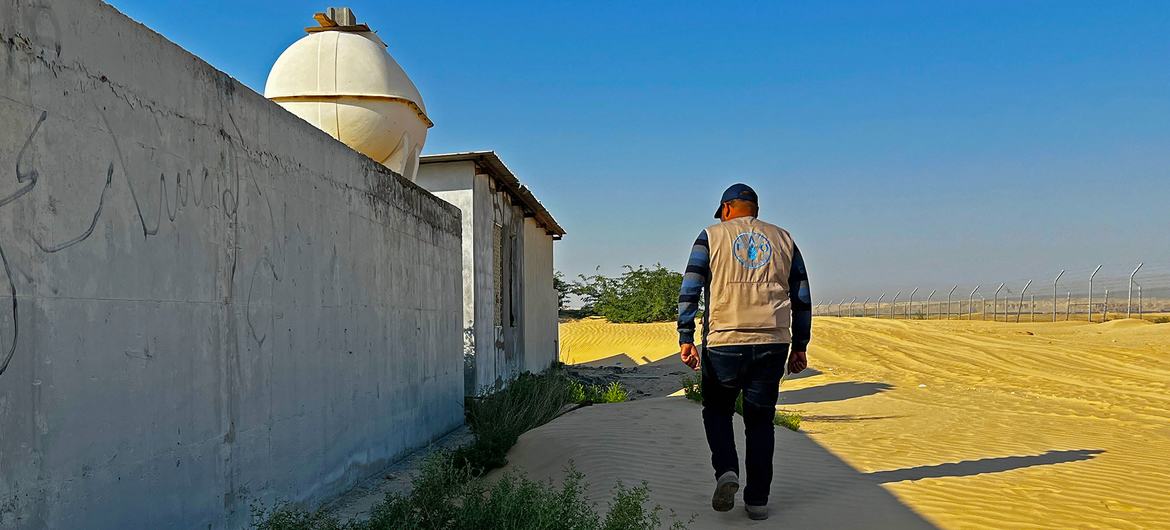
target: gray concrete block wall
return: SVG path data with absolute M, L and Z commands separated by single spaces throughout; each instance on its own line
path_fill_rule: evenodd
M 318 501 L 341 491 L 404 451 L 425 443 L 461 424 L 463 398 L 461 223 L 458 210 L 351 150 L 161 37 L 96 0 L 38 2 L 0 0 L 0 370 L 0 528 L 238 528 L 247 525 L 251 501 Z

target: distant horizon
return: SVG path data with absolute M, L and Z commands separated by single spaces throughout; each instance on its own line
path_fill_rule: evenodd
M 619 274 L 622 265 L 662 265 L 680 271 L 695 235 L 708 223 L 722 188 L 742 180 L 760 191 L 763 218 L 791 229 L 808 263 L 815 303 L 903 289 L 1009 282 L 1015 290 L 1030 278 L 1038 296 L 1062 268 L 1068 286 L 1087 284 L 1087 271 L 1104 262 L 1099 284 L 1126 282 L 1133 267 L 1145 260 L 1143 289 L 1170 289 L 1170 236 L 1156 218 L 1170 199 L 1170 47 L 1170 6 L 1155 1 L 1106 6 L 1091 2 L 1063 2 L 1058 9 L 1034 3 L 982 2 L 976 5 L 939 5 L 929 2 L 734 5 L 715 8 L 699 2 L 603 3 L 586 6 L 515 2 L 385 4 L 363 0 L 348 2 L 360 21 L 376 29 L 420 90 L 436 126 L 430 131 L 424 154 L 494 149 L 569 232 L 556 247 L 556 268 L 572 279 L 583 273 Z M 215 0 L 177 6 L 141 0 L 111 0 L 112 5 L 261 93 L 270 66 L 282 50 L 301 36 L 323 4 L 301 0 L 248 8 L 249 17 L 222 17 L 240 10 L 237 3 Z M 215 32 L 193 21 L 217 19 Z

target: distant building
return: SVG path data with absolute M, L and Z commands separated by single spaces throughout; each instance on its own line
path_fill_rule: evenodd
M 466 387 L 470 395 L 525 371 L 540 372 L 556 361 L 559 352 L 558 297 L 553 285 L 553 243 L 566 233 L 527 187 L 523 186 L 493 151 L 421 156 L 416 182 L 439 197 L 459 207 L 462 213 L 464 335 Z

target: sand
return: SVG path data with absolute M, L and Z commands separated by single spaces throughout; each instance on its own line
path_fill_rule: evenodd
M 634 366 L 655 362 L 678 352 L 678 336 L 675 323 L 623 324 L 612 324 L 601 318 L 587 318 L 565 322 L 560 325 L 560 339 L 561 361 L 567 364 L 598 364 L 612 366 Z
M 782 384 L 781 408 L 800 411 L 806 417 L 800 433 L 778 429 L 774 516 L 760 528 L 911 528 L 929 523 L 944 528 L 1170 528 L 1170 326 L 1126 319 L 1103 324 L 906 321 L 818 317 L 810 354 L 811 374 Z M 604 504 L 608 487 L 616 480 L 650 482 L 654 501 L 683 515 L 698 514 L 692 528 L 751 527 L 739 509 L 724 515 L 712 512 L 708 505 L 711 479 L 697 405 L 678 397 L 584 408 L 524 435 L 510 454 L 511 466 L 541 477 L 556 477 L 570 458 L 595 486 L 593 496 Z M 654 360 L 676 353 L 658 337 L 674 333 L 670 323 L 607 330 L 604 321 L 561 328 L 565 344 L 593 342 L 596 359 L 633 351 Z M 607 352 L 600 338 L 582 339 L 572 335 L 585 329 L 619 343 Z M 617 336 L 633 329 L 643 331 L 640 337 Z

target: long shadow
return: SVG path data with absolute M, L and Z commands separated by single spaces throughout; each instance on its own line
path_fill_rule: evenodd
M 680 515 L 683 520 L 696 516 L 689 528 L 729 530 L 739 528 L 799 529 L 823 529 L 854 528 L 904 530 L 927 530 L 936 528 L 879 484 L 802 433 L 776 428 L 776 454 L 773 461 L 772 518 L 763 523 L 748 520 L 741 506 L 730 512 L 715 512 L 709 508 L 713 479 L 699 405 L 682 398 L 657 398 L 579 409 L 523 435 L 507 456 L 509 464 L 503 471 L 522 469 L 538 480 L 563 477 L 565 467 L 571 462 L 589 478 L 591 500 L 605 502 L 614 483 L 636 484 L 646 481 L 650 489 L 650 503 Z M 736 444 L 742 451 L 745 446 L 742 429 L 735 429 Z
M 799 373 L 795 374 L 786 374 L 783 381 L 789 381 L 811 377 L 820 375 L 824 372 L 819 371 L 814 368 L 809 367 Z
M 1038 455 L 996 457 L 973 460 L 868 473 L 868 477 L 878 483 L 885 483 L 930 478 L 957 477 L 1000 472 L 1041 465 L 1049 465 L 1088 460 L 1105 451 L 1101 450 L 1052 450 Z
M 789 405 L 839 401 L 881 393 L 892 389 L 894 385 L 878 382 L 851 382 L 839 382 L 796 390 L 785 391 L 782 387 L 779 400 L 780 404 L 785 404 Z
M 609 367 L 617 367 L 628 368 L 638 366 L 638 363 L 632 357 L 625 353 L 619 353 L 606 358 L 598 359 L 588 362 L 578 364 L 582 366 L 594 368 Z

